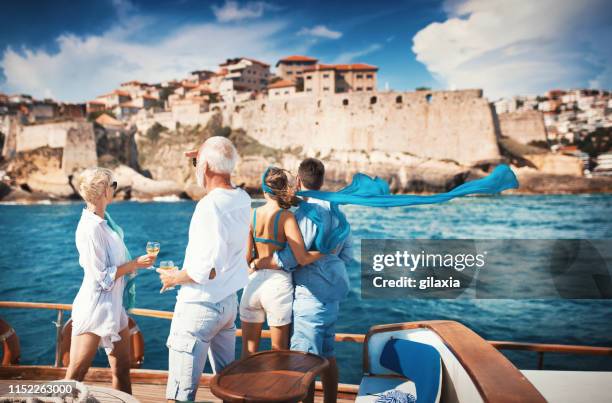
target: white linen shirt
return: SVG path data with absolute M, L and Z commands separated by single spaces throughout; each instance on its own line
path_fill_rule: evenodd
M 109 227 L 105 220 L 88 210 L 84 209 L 75 234 L 76 247 L 79 253 L 79 263 L 84 271 L 83 282 L 73 303 L 72 315 L 73 325 L 72 336 L 90 332 L 101 337 L 100 347 L 104 347 L 107 353 L 112 352 L 113 343 L 122 340 L 118 333 L 127 326 L 127 316 L 123 306 L 124 277 L 116 278 L 117 267 L 127 262 L 124 243 L 120 236 Z
M 240 188 L 232 189 L 215 188 L 198 202 L 190 224 L 188 245 L 186 250 L 183 268 L 194 282 L 182 285 L 177 296 L 177 302 L 209 302 L 216 303 L 245 287 L 248 282 L 248 266 L 246 260 L 249 231 L 251 200 L 248 194 Z M 215 278 L 210 278 L 213 267 L 215 271 Z

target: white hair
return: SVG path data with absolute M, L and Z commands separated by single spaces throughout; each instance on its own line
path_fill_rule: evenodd
M 206 165 L 208 169 L 217 174 L 231 174 L 234 169 L 239 157 L 236 148 L 230 140 L 222 136 L 214 136 L 207 139 L 200 148 L 198 156 L 198 161 L 196 169 L 196 174 L 198 178 L 198 182 L 200 182 L 200 178 L 204 179 L 204 166 Z M 199 184 L 204 184 L 203 181 Z
M 108 187 L 113 181 L 113 173 L 110 169 L 96 167 L 87 169 L 80 174 L 78 178 L 78 185 L 79 193 L 86 202 L 95 204 L 104 193 Z

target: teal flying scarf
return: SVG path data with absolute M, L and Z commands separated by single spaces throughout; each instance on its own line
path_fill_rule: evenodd
M 123 305 L 125 309 L 129 311 L 135 307 L 135 302 L 136 292 L 135 281 L 136 273 L 134 272 L 126 276 L 126 283 L 124 288 L 123 301 Z M 123 242 L 124 237 L 124 233 L 122 229 L 111 217 L 106 211 L 105 213 L 105 218 L 109 226 L 114 232 L 118 234 Z M 125 254 L 128 261 L 132 259 L 129 251 L 127 247 L 124 242 L 125 250 Z
M 348 235 L 350 231 L 350 226 L 344 215 L 339 209 L 339 205 L 349 204 L 376 207 L 394 207 L 441 203 L 457 197 L 475 194 L 495 194 L 510 189 L 518 188 L 519 184 L 515 175 L 508 165 L 503 164 L 497 166 L 488 176 L 465 183 L 445 193 L 429 195 L 394 195 L 390 193 L 388 182 L 378 177 L 373 178 L 360 172 L 356 174 L 349 185 L 337 192 L 317 191 L 310 190 L 297 192 L 299 196 L 329 201 L 331 214 L 335 217 L 338 223 L 327 235 L 318 230 L 314 242 L 316 249 L 325 254 L 332 252 Z M 310 219 L 320 228 L 323 221 L 319 217 L 316 208 L 313 204 L 302 202 L 299 208 L 304 210 L 306 216 Z M 265 182 L 265 172 L 261 182 Z

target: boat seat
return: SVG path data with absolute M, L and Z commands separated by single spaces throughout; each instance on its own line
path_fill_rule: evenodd
M 394 389 L 404 393 L 410 393 L 417 398 L 418 403 L 439 403 L 442 387 L 442 360 L 439 352 L 431 345 L 406 339 L 404 334 L 396 332 L 388 333 L 378 333 L 376 338 L 369 338 L 368 343 L 369 359 L 371 364 L 371 372 L 366 374 L 362 380 L 359 391 L 360 401 L 375 401 L 378 396 L 367 395 L 373 393 L 380 394 Z M 404 390 L 409 386 L 411 390 Z
M 372 375 L 368 376 L 364 376 L 359 386 L 358 395 L 355 401 L 357 403 L 374 403 L 378 397 L 377 395 L 394 390 L 398 390 L 404 393 L 409 393 L 416 396 L 416 388 L 414 383 L 406 378 L 393 376 L 379 375 L 380 376 Z

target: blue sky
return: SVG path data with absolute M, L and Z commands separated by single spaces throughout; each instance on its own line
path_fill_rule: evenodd
M 585 87 L 611 88 L 612 84 L 611 25 L 612 3 L 605 0 L 562 1 L 556 0 L 495 0 L 332 1 L 311 1 L 305 2 L 200 0 L 156 1 L 149 0 L 51 1 L 23 1 L 3 3 L 0 18 L 0 91 L 8 93 L 24 92 L 40 98 L 48 96 L 67 101 L 83 101 L 112 90 L 121 82 L 133 79 L 153 82 L 185 76 L 191 69 L 215 69 L 226 57 L 249 56 L 274 64 L 279 57 L 294 54 L 308 54 L 328 63 L 365 62 L 379 66 L 379 89 L 412 90 L 420 85 L 439 89 L 482 88 L 490 99 L 517 94 L 537 94 L 552 88 Z

